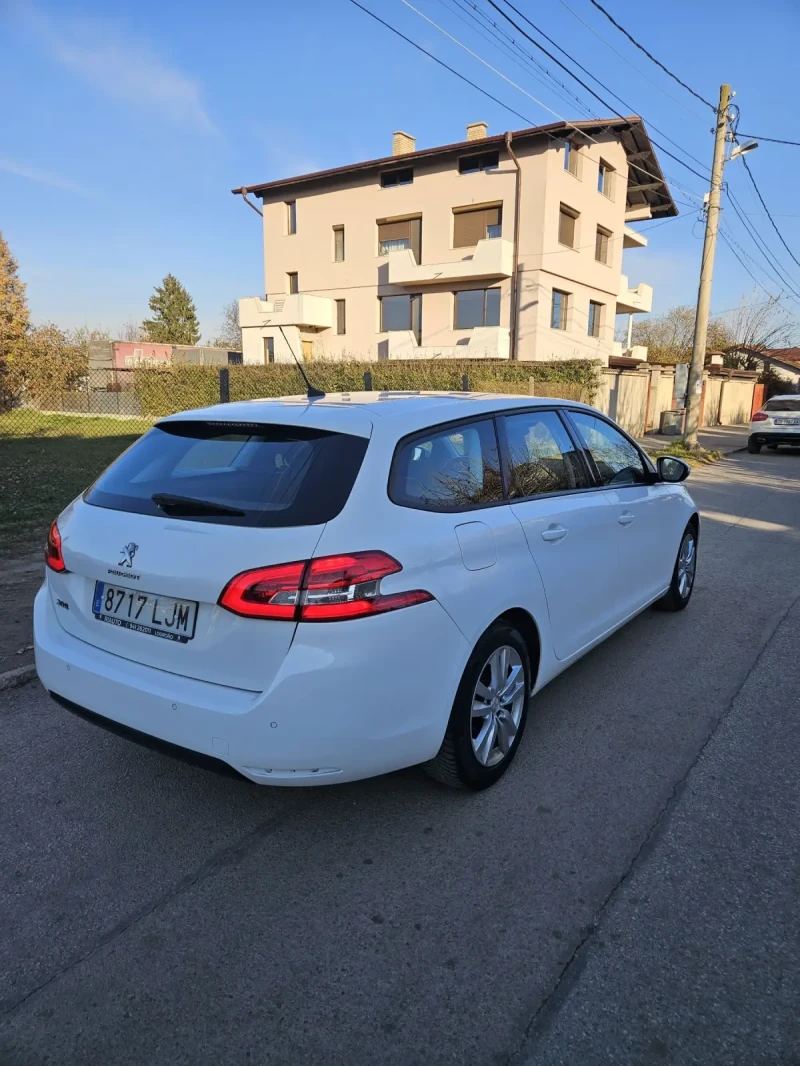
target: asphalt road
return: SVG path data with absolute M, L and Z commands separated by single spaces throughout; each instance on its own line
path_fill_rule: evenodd
M 478 796 L 450 792 L 413 770 L 358 784 L 306 791 L 261 789 L 189 768 L 105 734 L 58 709 L 34 684 L 0 695 L 0 872 L 3 921 L 0 936 L 0 1063 L 4 1066 L 134 1066 L 377 1066 L 538 1066 L 646 1063 L 794 1066 L 800 1062 L 799 811 L 800 454 L 737 455 L 693 476 L 690 483 L 704 515 L 697 589 L 690 608 L 678 616 L 648 611 L 538 695 L 516 764 L 496 788 Z

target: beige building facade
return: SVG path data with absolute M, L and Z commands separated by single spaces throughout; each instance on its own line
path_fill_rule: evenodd
M 622 268 L 623 249 L 646 246 L 648 240 L 629 223 L 678 214 L 640 118 L 557 124 L 489 137 L 482 122 L 468 127 L 465 141 L 419 152 L 409 134 L 395 133 L 393 156 L 233 191 L 262 202 L 265 296 L 240 299 L 244 363 L 291 360 L 293 353 L 311 359 L 513 358 L 523 360 L 598 359 L 607 364 L 614 352 L 615 315 L 648 313 L 652 305 L 652 289 L 643 282 L 632 287 Z

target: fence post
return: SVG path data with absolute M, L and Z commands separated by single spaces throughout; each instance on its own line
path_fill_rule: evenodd
M 219 403 L 225 403 L 230 402 L 230 381 L 229 370 L 226 366 L 219 369 Z
M 462 391 L 467 392 L 469 391 L 469 378 L 467 374 L 462 375 Z
M 536 395 L 535 386 L 535 379 L 533 376 L 529 376 L 528 381 L 528 393 L 531 397 Z
M 365 391 L 372 391 L 372 375 L 370 371 L 366 371 L 363 376 L 364 380 L 364 387 Z

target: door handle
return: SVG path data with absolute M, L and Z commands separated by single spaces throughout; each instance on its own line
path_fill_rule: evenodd
M 551 542 L 556 542 L 561 540 L 566 536 L 568 532 L 567 528 L 561 525 L 553 525 L 542 531 L 541 536 L 544 541 Z
M 625 511 L 618 517 L 618 521 L 620 525 L 624 526 L 628 526 L 632 524 L 635 519 L 635 515 L 629 511 Z

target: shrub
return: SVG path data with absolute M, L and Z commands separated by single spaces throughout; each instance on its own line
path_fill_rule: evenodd
M 327 392 L 361 391 L 364 387 L 364 373 L 371 372 L 373 389 L 377 391 L 460 391 L 465 374 L 473 391 L 528 393 L 529 379 L 534 376 L 536 394 L 592 401 L 599 383 L 598 363 L 580 360 L 546 363 L 448 359 L 430 360 L 365 362 L 359 361 L 316 361 L 303 365 L 313 385 Z M 135 390 L 143 415 L 159 417 L 174 412 L 213 404 L 219 401 L 219 368 L 176 364 L 164 369 L 136 368 L 134 372 Z M 296 365 L 288 363 L 260 366 L 230 366 L 230 397 L 231 401 L 293 395 L 304 392 L 304 383 Z

